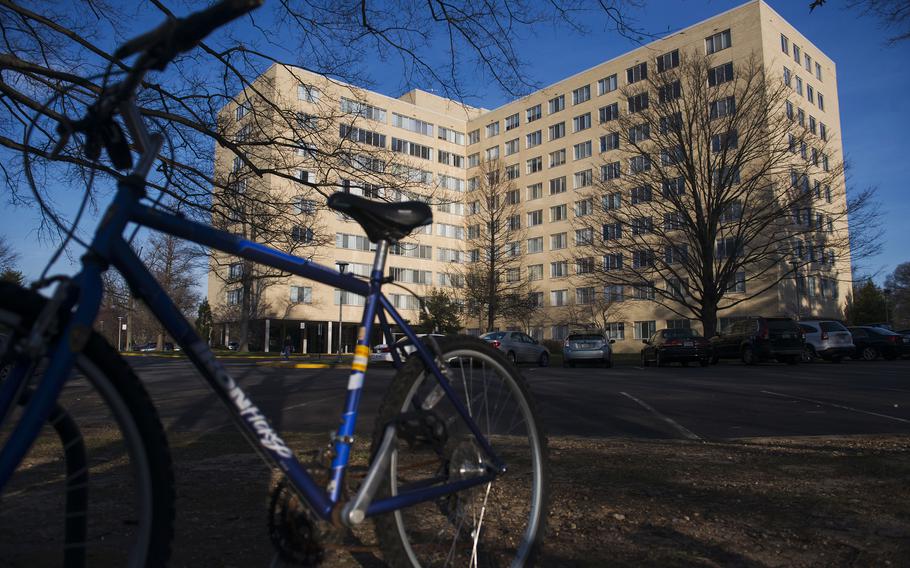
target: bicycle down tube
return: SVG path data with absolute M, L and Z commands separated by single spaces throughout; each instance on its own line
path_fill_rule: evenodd
M 377 317 L 386 337 L 392 337 L 384 313 L 402 328 L 426 367 L 430 369 L 456 410 L 496 467 L 496 472 L 450 483 L 417 489 L 373 503 L 368 510 L 368 516 L 396 509 L 489 481 L 505 468 L 437 366 L 435 356 L 407 325 L 381 291 L 388 242 L 380 242 L 369 283 L 315 263 L 139 203 L 134 178 L 120 183 L 116 197 L 103 218 L 89 252 L 84 258 L 83 269 L 75 281 L 79 296 L 78 309 L 60 339 L 51 351 L 51 361 L 20 421 L 0 453 L 0 492 L 37 435 L 73 366 L 80 345 L 79 337 L 88 337 L 101 299 L 101 271 L 109 262 L 120 272 L 135 294 L 142 299 L 184 351 L 225 405 L 242 432 L 266 461 L 286 473 L 291 483 L 321 517 L 329 519 L 342 494 L 341 490 L 355 430 L 357 411 L 367 363 L 372 326 Z M 367 298 L 360 327 L 340 428 L 334 441 L 335 449 L 328 493 L 313 480 L 270 424 L 267 418 L 225 370 L 123 238 L 122 233 L 129 221 L 350 292 Z

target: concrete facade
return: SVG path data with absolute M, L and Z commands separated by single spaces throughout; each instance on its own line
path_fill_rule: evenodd
M 824 109 L 793 91 L 791 101 L 827 128 L 829 152 L 836 161 L 842 157 L 835 63 L 762 1 L 756 0 L 718 15 L 556 83 L 494 110 L 476 109 L 417 89 L 395 98 L 331 81 L 302 70 L 291 72 L 273 66 L 263 77 L 290 106 L 305 112 L 314 104 L 321 105 L 319 116 L 342 107 L 341 98 L 363 102 L 385 113 L 369 112 L 371 118 L 360 118 L 355 126 L 386 135 L 382 152 L 390 152 L 392 137 L 430 148 L 429 159 L 410 158 L 413 165 L 433 176 L 426 192 L 451 205 L 435 205 L 433 228 L 406 239 L 425 248 L 408 247 L 407 254 L 390 255 L 388 265 L 419 295 L 434 287 L 453 290 L 445 275 L 451 271 L 453 253 L 464 249 L 464 228 L 471 223 L 462 199 L 478 169 L 472 165 L 495 147 L 503 165 L 517 164 L 521 173 L 514 183 L 521 189 L 522 218 L 530 211 L 543 210 L 544 223 L 527 229 L 527 238 L 544 237 L 544 251 L 528 254 L 523 245 L 524 266 L 543 264 L 544 278 L 534 283 L 545 299 L 538 319 L 525 331 L 540 339 L 561 339 L 570 327 L 561 307 L 551 306 L 551 292 L 564 289 L 571 298 L 581 284 L 573 274 L 551 279 L 548 267 L 552 260 L 565 257 L 567 251 L 550 251 L 550 235 L 565 232 L 573 246 L 573 175 L 590 167 L 596 176 L 606 157 L 598 152 L 603 129 L 598 123 L 598 109 L 617 101 L 623 109 L 626 101 L 621 92 L 628 68 L 674 50 L 704 53 L 706 38 L 729 29 L 731 44 L 721 56 L 735 64 L 754 56 L 763 61 L 767 74 L 782 76 L 784 66 L 824 97 Z M 292 278 L 267 289 L 271 311 L 253 325 L 254 345 L 280 350 L 281 337 L 292 336 L 295 348 L 315 352 L 334 351 L 337 344 L 338 294 L 329 287 Z M 788 315 L 839 317 L 848 286 L 843 285 L 821 298 L 818 281 L 825 273 L 844 282 L 850 279 L 849 259 L 839 259 L 835 266 L 813 276 L 813 290 L 805 292 L 797 309 L 795 281 L 784 281 L 758 297 L 720 315 L 722 319 L 749 314 Z M 649 301 L 628 299 L 610 330 L 620 351 L 637 350 L 645 330 L 683 324 L 677 316 Z M 364 235 L 359 226 L 320 206 L 319 223 L 335 242 L 316 251 L 312 260 L 330 266 L 341 260 L 360 273 L 372 262 L 372 252 L 347 248 L 347 235 Z M 352 346 L 361 308 L 355 303 L 340 307 L 345 325 L 343 346 Z M 413 322 L 418 320 L 417 304 L 408 292 L 389 289 L 403 316 Z M 210 273 L 208 295 L 213 307 L 226 302 L 231 285 Z M 302 156 L 299 167 L 327 184 L 340 182 L 336 173 L 321 170 L 317 160 Z M 282 196 L 298 191 L 292 182 L 269 176 L 263 181 Z M 573 145 L 590 140 L 595 150 L 589 158 L 573 160 Z M 301 100 L 296 94 L 301 82 L 319 90 L 318 103 Z M 286 302 L 292 286 L 310 286 L 307 302 Z M 394 114 L 419 120 L 423 134 L 396 125 Z M 232 153 L 220 148 L 216 153 L 216 171 L 231 168 Z M 570 218 L 551 223 L 548 208 L 566 203 Z M 568 191 L 550 196 L 548 181 L 565 175 Z M 592 127 L 573 132 L 573 118 L 590 112 Z M 598 81 L 616 74 L 618 89 L 601 93 Z M 588 85 L 591 97 L 573 105 L 573 91 Z M 566 150 L 566 163 L 550 167 L 550 152 Z M 551 141 L 549 127 L 564 121 L 565 136 Z M 461 165 L 441 164 L 440 151 L 461 157 Z M 541 156 L 543 168 L 530 174 L 527 161 Z M 550 100 L 564 96 L 564 109 L 550 113 Z M 833 206 L 842 205 L 845 198 L 842 179 Z M 478 324 L 469 314 L 465 321 L 466 331 L 475 332 Z M 444 139 L 440 127 L 459 133 L 458 140 Z M 540 130 L 541 142 L 528 147 L 528 136 Z M 338 137 L 341 117 L 325 130 Z M 229 341 L 232 325 L 222 326 L 221 341 Z M 517 151 L 507 155 L 506 142 L 518 139 Z M 792 45 L 800 47 L 800 65 L 795 64 Z M 225 117 L 236 117 L 234 104 L 225 108 Z M 514 322 L 502 321 L 499 328 L 524 327 Z M 506 119 L 517 114 L 519 122 L 511 128 Z M 538 198 L 532 189 L 538 183 L 544 188 Z M 784 54 L 781 36 L 787 37 L 788 53 Z M 540 105 L 540 117 L 532 119 L 536 105 Z M 804 55 L 812 57 L 807 68 Z

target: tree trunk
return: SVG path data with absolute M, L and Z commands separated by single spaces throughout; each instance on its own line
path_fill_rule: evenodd
M 700 319 L 703 326 L 703 334 L 705 338 L 709 338 L 715 335 L 717 330 L 717 303 L 713 296 L 706 295 L 702 302 L 701 317 Z
M 243 279 L 242 294 L 239 318 L 239 327 L 238 352 L 249 352 L 249 343 L 248 339 L 250 319 L 250 306 L 252 290 L 252 279 L 246 276 L 246 271 Z

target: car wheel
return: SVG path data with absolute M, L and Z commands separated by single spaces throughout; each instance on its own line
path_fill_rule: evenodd
M 641 366 L 644 367 L 648 367 L 650 364 L 646 357 L 644 353 L 642 353 L 641 356 Z
M 609 358 L 604 360 L 603 364 L 605 368 L 612 368 L 612 357 Z
M 688 361 L 681 361 L 681 366 L 683 367 L 687 367 L 688 365 Z
M 755 362 L 755 357 L 753 349 L 749 346 L 742 348 L 741 357 L 742 362 L 746 365 L 753 365 Z
M 784 359 L 784 362 L 789 365 L 795 365 L 799 364 L 801 360 L 800 356 L 795 355 L 793 356 L 789 356 Z
M 514 364 L 518 365 L 518 359 L 516 353 L 510 350 L 507 354 L 507 358 Z
M 887 353 L 882 356 L 887 360 L 890 361 L 896 360 L 899 356 L 895 353 Z
M 834 356 L 834 357 L 829 358 L 830 362 L 837 364 L 842 362 L 843 357 L 839 356 Z
M 862 350 L 861 354 L 861 358 L 867 361 L 872 361 L 878 358 L 879 354 L 877 350 L 873 347 L 867 347 Z
M 666 360 L 665 362 L 658 351 L 655 355 L 655 363 L 657 367 L 662 367 L 666 366 Z
M 719 362 L 719 357 L 715 356 L 712 356 L 710 360 L 710 364 L 715 365 L 717 365 Z
M 699 362 L 701 367 L 706 367 L 709 365 L 710 361 L 707 359 L 701 359 Z
M 539 366 L 544 367 L 550 366 L 549 365 L 549 354 L 546 352 L 542 352 L 539 358 L 538 362 Z
M 810 363 L 816 358 L 816 354 L 813 347 L 809 345 L 806 345 L 802 353 L 802 361 L 805 363 Z

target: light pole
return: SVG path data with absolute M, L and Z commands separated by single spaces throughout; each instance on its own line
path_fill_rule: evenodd
M 796 299 L 796 319 L 798 322 L 801 318 L 801 300 L 799 280 L 799 262 L 795 260 L 789 262 L 793 266 L 794 274 L 795 289 Z
M 118 351 L 122 351 L 121 340 L 121 335 L 123 327 L 122 322 L 122 316 L 117 316 L 118 322 Z
M 343 312 L 343 303 L 345 291 L 339 288 L 339 303 L 338 336 L 338 352 L 339 360 L 342 353 L 342 334 Z M 344 274 L 349 263 L 342 261 L 336 261 L 336 265 L 340 273 Z

